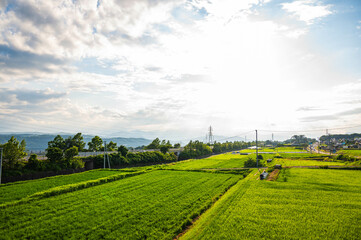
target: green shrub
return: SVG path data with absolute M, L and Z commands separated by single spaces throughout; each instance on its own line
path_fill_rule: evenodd
M 244 167 L 248 168 L 257 167 L 257 161 L 254 159 L 249 157 L 244 163 Z M 258 167 L 262 167 L 263 165 L 259 160 L 258 165 Z

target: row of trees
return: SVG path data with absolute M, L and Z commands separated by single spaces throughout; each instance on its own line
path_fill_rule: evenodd
M 158 149 L 163 153 L 164 153 L 168 152 L 170 148 L 180 148 L 180 143 L 175 143 L 177 144 L 172 145 L 169 140 L 162 140 L 162 142 L 159 138 L 155 138 L 150 144 L 146 146 L 144 146 L 144 149 Z
M 137 153 L 129 152 L 124 155 L 120 151 L 117 153 L 113 153 L 109 154 L 109 158 L 111 167 L 121 167 L 141 165 L 166 163 L 173 162 L 177 160 L 177 156 L 173 153 L 163 153 L 158 151 L 138 152 Z M 93 160 L 95 168 L 103 168 L 104 155 L 100 153 L 100 155 L 85 157 L 84 160 Z
M 183 151 L 181 152 L 179 156 L 179 160 L 183 160 L 192 158 L 196 158 L 212 154 L 218 154 L 224 152 L 243 149 L 248 147 L 251 146 L 251 143 L 245 142 L 236 141 L 234 142 L 226 142 L 222 143 L 216 142 L 212 145 L 206 144 L 197 140 L 195 141 L 191 141 L 185 146 Z
M 85 148 L 86 144 L 83 137 L 81 133 L 78 133 L 72 137 L 70 135 L 68 138 L 64 139 L 62 136 L 58 135 L 52 141 L 48 142 L 48 149 L 51 148 L 55 147 L 64 150 L 76 146 L 80 152 L 87 151 L 103 151 L 106 146 L 107 151 L 115 151 L 117 148 L 117 144 L 112 141 L 111 141 L 105 146 L 103 140 L 98 136 L 94 136 L 90 142 L 88 142 L 88 149 Z

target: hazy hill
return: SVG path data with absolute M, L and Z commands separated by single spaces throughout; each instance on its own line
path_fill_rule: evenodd
M 49 141 L 53 140 L 56 134 L 27 134 L 18 133 L 14 134 L 0 134 L 0 144 L 6 143 L 13 135 L 16 138 L 20 141 L 25 140 L 26 142 L 26 146 L 27 150 L 35 151 L 44 150 L 47 148 Z M 112 141 L 118 144 L 116 146 L 123 145 L 129 147 L 136 147 L 144 145 L 148 145 L 151 141 L 151 140 L 143 138 L 131 138 L 113 137 L 108 138 L 102 138 L 103 140 L 108 142 Z M 91 135 L 83 135 L 84 139 L 84 142 L 88 143 L 95 136 Z M 64 139 L 68 137 L 74 135 L 66 134 L 60 134 Z

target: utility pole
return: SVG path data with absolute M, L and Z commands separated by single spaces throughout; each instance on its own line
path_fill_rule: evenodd
M 106 141 L 104 141 L 104 149 L 103 154 L 104 152 L 104 162 L 103 167 L 105 170 L 106 160 Z
M 0 185 L 1 183 L 2 169 L 2 160 L 3 152 L 3 148 L 0 148 L 1 150 L 0 166 Z
M 211 126 L 209 127 L 208 140 L 209 144 L 212 144 L 213 142 L 213 135 L 212 130 L 213 130 Z
M 257 170 L 258 168 L 258 134 L 257 130 L 255 130 L 256 134 L 256 154 L 257 166 Z
M 109 154 L 107 154 L 108 166 L 109 170 L 110 169 L 110 165 Z

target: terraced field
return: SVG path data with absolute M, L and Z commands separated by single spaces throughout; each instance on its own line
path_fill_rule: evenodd
M 62 239 L 66 238 L 81 239 L 99 239 L 103 238 L 120 239 L 172 239 L 186 227 L 192 219 L 200 214 L 214 202 L 223 193 L 240 179 L 240 175 L 177 171 L 163 171 L 159 170 L 85 189 L 46 198 L 18 205 L 5 207 L 0 213 L 0 230 L 2 234 L 0 238 L 11 239 L 38 238 L 45 239 Z
M 192 229 L 185 234 L 181 239 L 322 239 L 358 239 L 361 229 L 361 171 L 355 170 L 298 169 L 287 169 L 281 175 L 278 182 L 260 181 L 250 177 L 240 182 L 229 190 L 225 196 L 219 201 L 196 222 Z

